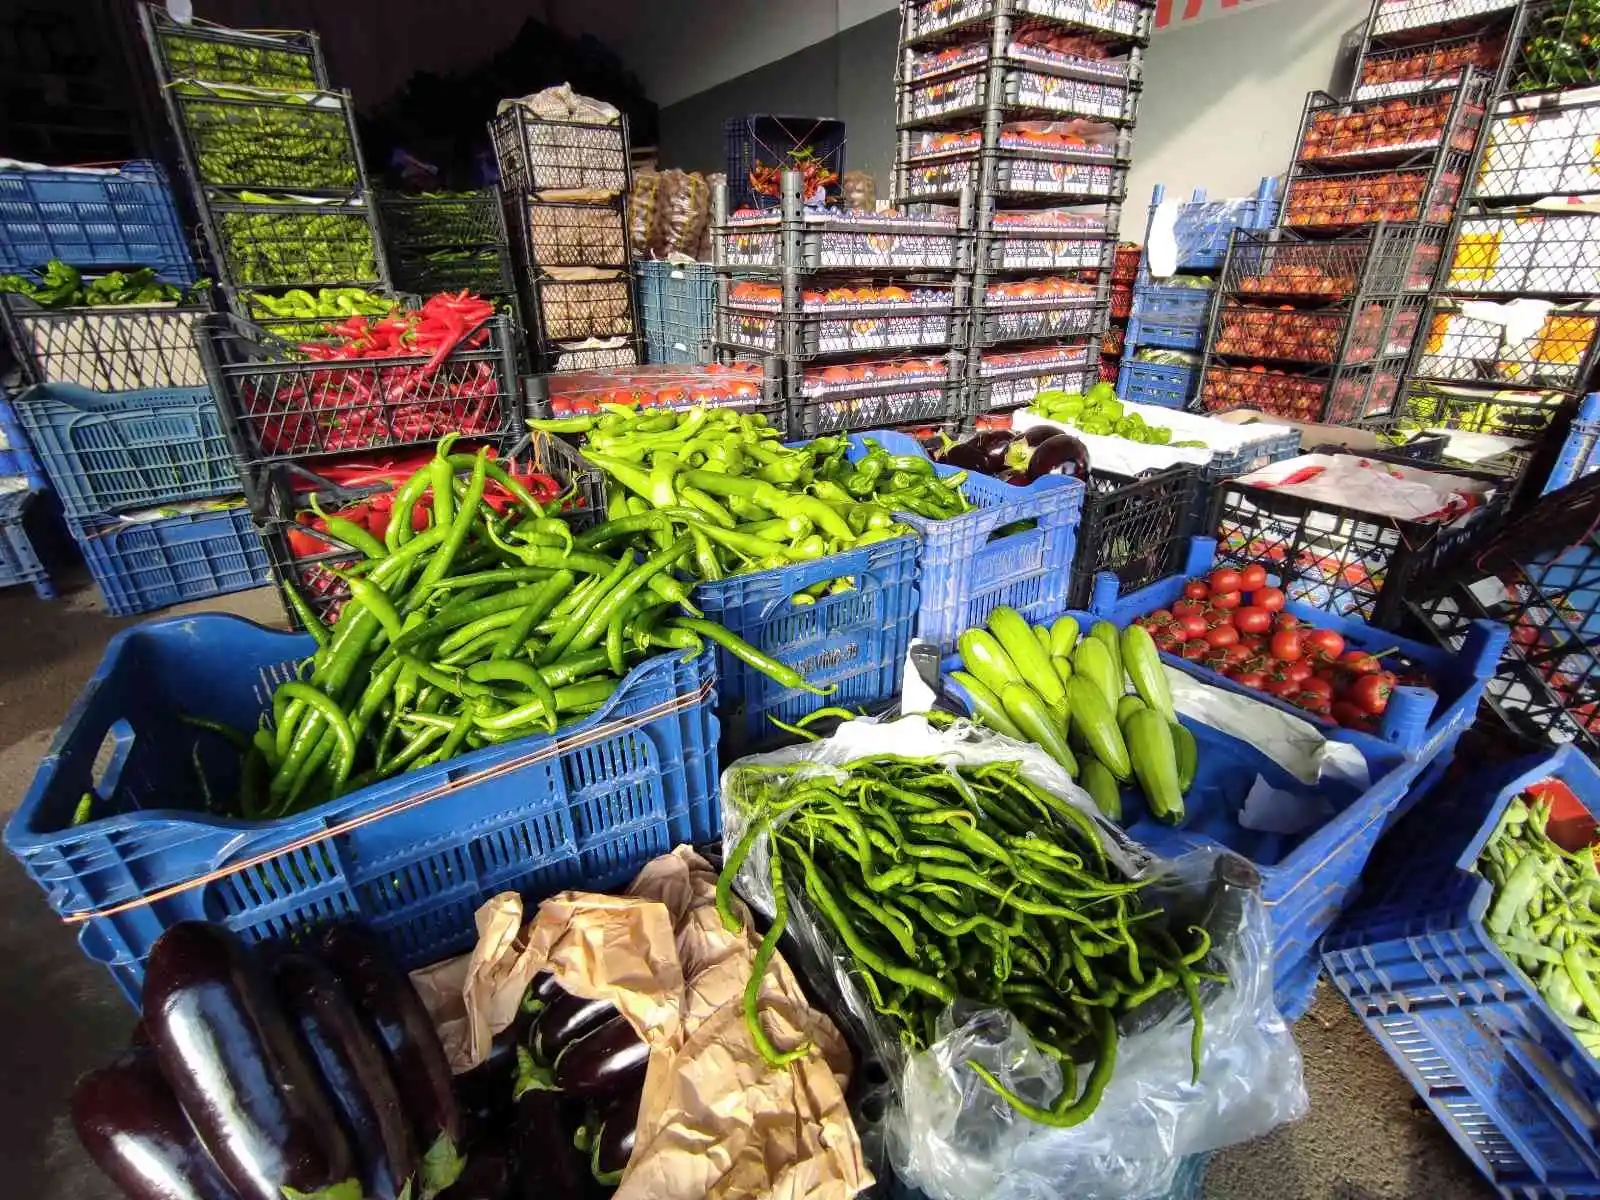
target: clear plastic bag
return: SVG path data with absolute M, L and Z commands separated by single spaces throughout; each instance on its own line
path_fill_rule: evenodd
M 748 781 L 741 769 L 810 763 L 823 773 L 864 755 L 935 756 L 955 766 L 1016 760 L 1029 781 L 1067 800 L 1099 822 L 1108 841 L 1108 858 L 1130 877 L 1160 876 L 1148 889 L 1174 922 L 1204 926 L 1213 941 L 1211 963 L 1227 973 L 1230 985 L 1202 984 L 1203 1033 L 1200 1082 L 1191 1085 L 1191 1015 L 1182 992 L 1169 991 L 1122 1019 L 1116 1070 L 1095 1113 L 1075 1128 L 1038 1125 L 1015 1112 L 964 1063 L 982 1063 L 1018 1095 L 1047 1107 L 1060 1089 L 1059 1071 L 1008 1012 L 956 1003 L 941 1016 L 937 1041 L 926 1051 L 908 1056 L 868 1004 L 852 964 L 813 920 L 803 896 L 790 889 L 790 927 L 800 947 L 795 962 L 822 1003 L 881 1067 L 882 1087 L 865 1086 L 854 1107 L 857 1125 L 868 1152 L 885 1155 L 898 1178 L 936 1200 L 1139 1200 L 1168 1190 L 1182 1158 L 1257 1137 L 1304 1114 L 1308 1106 L 1298 1050 L 1272 999 L 1271 938 L 1253 867 L 1231 853 L 1196 853 L 1175 861 L 1157 860 L 1099 818 L 1089 797 L 1041 750 L 961 723 L 943 731 L 911 716 L 894 722 L 847 721 L 830 739 L 741 760 L 724 774 L 725 847 L 731 849 L 744 833 Z M 757 840 L 738 877 L 740 893 L 764 913 L 771 914 L 766 836 Z

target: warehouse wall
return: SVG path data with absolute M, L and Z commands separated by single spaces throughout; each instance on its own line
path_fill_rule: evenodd
M 1330 86 L 1341 51 L 1341 35 L 1364 19 L 1371 0 L 1280 0 L 1156 33 L 1147 57 L 1147 80 L 1136 138 L 1126 231 L 1138 237 L 1151 186 L 1158 181 L 1186 191 L 1200 185 L 1216 196 L 1252 193 L 1259 178 L 1284 171 L 1306 92 Z M 847 167 L 873 171 L 885 196 L 894 153 L 893 82 L 898 19 L 892 11 L 840 31 L 835 36 L 661 109 L 661 165 L 704 171 L 723 169 L 723 122 L 727 117 L 763 112 L 834 116 L 847 122 Z

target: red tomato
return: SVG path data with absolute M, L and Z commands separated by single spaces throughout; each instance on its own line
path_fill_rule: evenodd
M 1344 640 L 1340 634 L 1330 629 L 1316 629 L 1305 635 L 1304 644 L 1306 651 L 1313 657 L 1336 661 L 1344 649 Z
M 1229 665 L 1224 649 L 1213 649 L 1200 660 L 1200 664 L 1207 669 L 1221 674 L 1227 670 Z
M 1308 622 L 1303 622 L 1292 613 L 1284 612 L 1278 612 L 1274 614 L 1273 630 L 1306 630 L 1311 627 Z
M 1392 691 L 1392 685 L 1382 672 L 1364 675 L 1349 686 L 1346 699 L 1366 713 L 1376 715 L 1385 713 Z
M 1180 643 L 1179 635 L 1168 628 L 1155 632 L 1152 636 L 1158 651 L 1166 653 L 1175 653 Z
M 1338 660 L 1341 666 L 1356 674 L 1364 674 L 1375 673 L 1381 669 L 1380 661 L 1369 652 L 1357 649 L 1351 649 L 1341 654 Z
M 1300 696 L 1317 697 L 1322 701 L 1331 704 L 1333 696 L 1333 689 L 1331 684 L 1325 679 L 1313 675 L 1300 680 Z
M 1237 642 L 1227 647 L 1229 662 L 1234 665 L 1245 663 L 1256 657 L 1253 650 L 1241 642 Z
M 1274 587 L 1262 587 L 1253 590 L 1250 603 L 1254 606 L 1264 608 L 1271 612 L 1278 612 L 1283 609 L 1286 598 L 1282 590 Z
M 1204 581 L 1195 578 L 1185 583 L 1182 594 L 1185 599 L 1205 600 L 1210 595 L 1210 590 Z
M 1360 728 L 1365 726 L 1369 720 L 1368 715 L 1359 706 L 1344 700 L 1338 700 L 1331 705 L 1331 716 L 1342 726 L 1353 728 Z
M 1259 671 L 1237 671 L 1232 675 L 1233 680 L 1242 686 L 1258 690 L 1263 689 L 1267 681 L 1267 676 Z
M 1241 577 L 1239 571 L 1229 568 L 1218 568 L 1212 571 L 1207 582 L 1213 594 L 1235 592 L 1241 589 Z
M 1208 630 L 1204 636 L 1205 641 L 1213 647 L 1219 648 L 1236 647 L 1238 642 L 1238 631 L 1230 624 L 1224 624 Z
M 1288 663 L 1284 672 L 1288 677 L 1299 683 L 1311 680 L 1314 676 L 1314 668 L 1310 660 L 1302 659 Z
M 1147 628 L 1154 628 L 1171 623 L 1174 619 L 1173 615 L 1168 609 L 1159 609 L 1139 619 Z
M 1193 639 L 1203 637 L 1208 627 L 1204 616 L 1194 613 L 1188 613 L 1178 618 L 1175 624 L 1178 631 L 1183 639 Z
M 1184 642 L 1181 647 L 1180 652 L 1183 658 L 1190 661 L 1198 661 L 1211 650 L 1210 644 L 1203 640 L 1193 639 Z
M 1208 629 L 1225 624 L 1232 625 L 1231 611 L 1211 606 L 1206 609 L 1203 615 Z
M 1210 601 L 1213 607 L 1221 609 L 1232 610 L 1239 608 L 1242 602 L 1242 595 L 1238 590 L 1219 594 L 1215 592 L 1210 596 Z
M 1331 711 L 1329 702 L 1327 698 L 1315 693 L 1308 693 L 1303 690 L 1285 697 L 1293 704 L 1316 716 L 1327 717 Z
M 1249 564 L 1240 573 L 1242 590 L 1252 592 L 1266 585 L 1267 581 L 1267 571 L 1261 564 Z
M 1272 616 L 1270 612 L 1258 606 L 1251 605 L 1239 608 L 1235 612 L 1233 618 L 1235 626 L 1243 634 L 1257 635 L 1266 633 L 1271 627 Z
M 1273 635 L 1270 644 L 1270 653 L 1276 659 L 1286 662 L 1298 661 L 1303 655 L 1302 637 L 1298 632 L 1292 629 L 1282 629 Z
M 1263 688 L 1268 694 L 1278 697 L 1287 697 L 1299 691 L 1299 682 L 1281 673 L 1275 673 L 1268 676 Z
M 1205 601 L 1193 600 L 1181 600 L 1173 605 L 1171 610 L 1175 617 L 1182 618 L 1191 614 L 1202 614 L 1207 608 Z

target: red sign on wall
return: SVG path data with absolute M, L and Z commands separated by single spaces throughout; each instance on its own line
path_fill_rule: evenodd
M 1161 30 L 1229 14 L 1270 0 L 1158 0 L 1153 28 Z

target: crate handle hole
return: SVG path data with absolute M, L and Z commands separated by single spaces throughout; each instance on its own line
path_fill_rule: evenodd
M 1014 522 L 998 527 L 989 534 L 986 540 L 986 545 L 1004 541 L 1010 538 L 1036 532 L 1039 528 L 1037 519 L 1029 518 Z
M 97 802 L 115 795 L 135 739 L 135 732 L 126 719 L 118 719 L 108 729 L 97 748 L 90 770 L 89 790 L 94 791 Z

